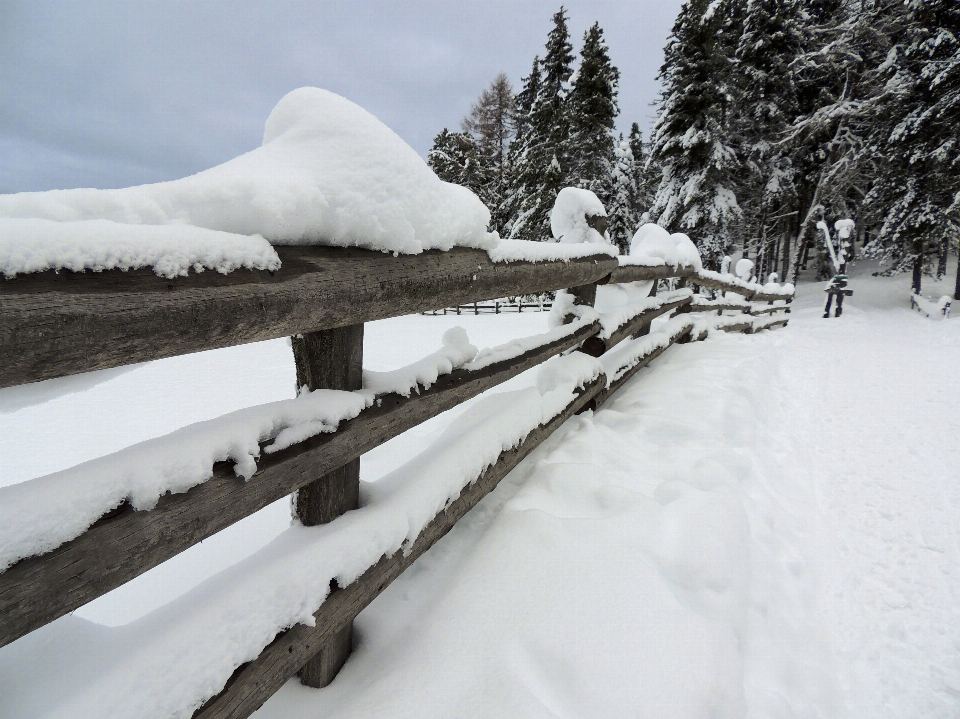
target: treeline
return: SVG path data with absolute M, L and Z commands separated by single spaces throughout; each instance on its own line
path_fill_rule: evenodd
M 700 243 L 705 260 L 712 265 L 737 245 L 757 261 L 760 271 L 778 269 L 783 277 L 794 276 L 811 258 L 823 278 L 832 272 L 823 240 L 816 232 L 817 220 L 855 219 L 867 253 L 892 261 L 889 271 L 912 270 L 918 292 L 922 271 L 945 273 L 947 254 L 957 239 L 960 204 L 960 2 L 950 0 L 690 0 L 678 15 L 660 74 L 664 92 L 652 142 L 652 157 L 661 164 L 663 174 L 651 211 L 661 225 L 687 232 Z
M 536 57 L 520 91 L 515 94 L 505 74 L 498 75 L 473 106 L 459 133 L 445 129 L 438 134 L 428 155 L 429 164 L 442 179 L 466 186 L 477 194 L 492 211 L 491 225 L 504 237 L 540 240 L 551 238 L 549 214 L 560 188 L 571 186 L 592 190 L 608 209 L 608 230 L 613 241 L 625 250 L 644 212 L 650 208 L 660 173 L 647 167 L 646 153 L 638 125 L 634 123 L 627 138 L 615 134 L 615 120 L 618 114 L 619 70 L 612 65 L 599 23 L 586 30 L 576 70 L 566 11 L 562 7 L 554 16 L 543 57 Z
M 645 146 L 635 123 L 627 139 L 615 134 L 619 72 L 612 64 L 598 24 L 586 31 L 576 72 L 564 8 L 555 14 L 543 58 L 538 57 L 516 96 L 502 74 L 482 95 L 458 132 L 440 132 L 428 160 L 442 178 L 472 188 L 491 209 L 493 226 L 502 236 L 541 240 L 550 237 L 549 212 L 558 189 L 569 185 L 593 190 L 609 210 L 611 239 L 624 248 L 644 215 L 670 230 L 686 232 L 698 245 L 707 267 L 717 269 L 723 256 L 738 250 L 756 262 L 760 276 L 775 270 L 786 280 L 811 263 L 821 278 L 833 272 L 817 221 L 854 218 L 862 253 L 888 260 L 887 273 L 911 270 L 917 291 L 924 272 L 941 276 L 960 232 L 960 3 L 956 0 L 689 0 L 681 9 L 665 49 L 658 116 L 649 146 Z

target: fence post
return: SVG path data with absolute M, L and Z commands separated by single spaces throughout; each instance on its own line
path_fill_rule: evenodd
M 597 288 L 597 284 L 591 284 L 571 288 L 566 291 L 574 297 L 574 305 L 587 306 L 594 306 L 596 300 Z M 599 357 L 605 350 L 605 344 L 595 336 L 591 336 L 584 341 L 580 348 L 580 351 L 595 357 Z M 572 314 L 564 317 L 564 324 L 572 322 L 574 318 Z
M 596 300 L 597 288 L 597 284 L 590 284 L 571 288 L 567 291 L 574 297 L 574 305 L 582 305 L 593 306 Z
M 307 386 L 310 390 L 323 389 L 357 390 L 362 388 L 363 324 L 349 326 L 303 334 L 292 338 L 298 387 Z M 300 489 L 294 496 L 294 513 L 304 526 L 313 526 L 329 522 L 348 511 L 358 508 L 360 459 L 357 458 Z M 325 645 L 298 671 L 302 683 L 311 687 L 325 687 L 332 681 L 349 656 L 352 642 L 352 623 L 346 626 Z

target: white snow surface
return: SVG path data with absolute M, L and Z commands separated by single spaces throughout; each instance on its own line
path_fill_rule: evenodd
M 306 391 L 297 398 L 251 407 L 183 428 L 174 432 L 46 476 L 0 488 L 0 571 L 22 558 L 45 552 L 81 534 L 105 513 L 127 501 L 137 510 L 151 510 L 162 494 L 184 492 L 212 477 L 214 462 L 233 461 L 235 474 L 248 480 L 255 472 L 261 441 L 274 440 L 263 451 L 277 451 L 323 432 L 333 432 L 341 421 L 357 416 L 373 399 L 355 393 L 332 390 Z
M 471 371 L 476 371 L 497 363 L 514 359 L 527 352 L 538 347 L 543 346 L 567 337 L 594 321 L 588 317 L 585 319 L 578 318 L 568 324 L 555 326 L 545 332 L 525 337 L 517 338 L 492 348 L 486 348 L 477 353 L 476 357 L 466 364 L 464 368 Z
M 695 296 L 691 306 L 707 308 L 717 306 L 736 305 L 748 308 L 753 304 L 743 297 L 730 292 L 729 296 L 712 299 L 702 295 Z
M 447 330 L 442 337 L 442 346 L 440 350 L 411 364 L 393 371 L 381 372 L 367 370 L 363 371 L 363 393 L 374 397 L 381 394 L 394 393 L 408 398 L 414 390 L 420 387 L 427 389 L 434 384 L 439 376 L 453 372 L 477 357 L 478 349 L 470 343 L 466 331 L 460 326 Z
M 670 346 L 675 339 L 696 326 L 698 320 L 688 315 L 683 315 L 671 319 L 665 323 L 657 330 L 638 338 L 625 340 L 606 353 L 600 358 L 606 377 L 608 387 L 634 367 L 646 356 L 658 349 L 664 349 Z
M 509 474 L 493 492 L 357 618 L 355 651 L 332 685 L 317 691 L 292 680 L 256 713 L 257 719 L 388 717 L 596 717 L 898 719 L 952 719 L 960 714 L 960 487 L 957 483 L 960 325 L 956 318 L 934 323 L 910 309 L 909 280 L 869 277 L 875 265 L 854 266 L 843 318 L 823 320 L 821 283 L 801 281 L 788 328 L 751 335 L 716 333 L 705 341 L 671 348 L 628 382 L 597 412 L 576 416 Z M 349 514 L 324 528 L 289 527 L 289 501 L 282 500 L 68 616 L 0 650 L 0 715 L 14 719 L 54 716 L 162 716 L 190 691 L 177 682 L 208 655 L 242 655 L 264 627 L 244 616 L 264 599 L 270 568 L 288 566 L 324 547 L 321 576 L 356 548 L 349 530 L 338 556 L 331 539 L 352 521 Z M 0 390 L 0 482 L 23 481 L 222 412 L 294 395 L 294 372 L 288 344 L 279 340 L 152 362 L 86 384 L 43 382 L 33 403 L 20 391 L 14 411 L 5 411 L 10 390 Z M 497 391 L 432 420 L 362 457 L 364 511 L 393 490 L 412 481 L 454 470 L 446 445 L 476 435 L 464 429 L 489 411 L 499 424 L 535 386 L 534 373 L 525 373 Z M 369 324 L 365 337 L 367 366 L 381 372 L 412 363 L 451 326 L 463 324 L 476 344 L 498 345 L 543 329 L 542 313 L 475 316 L 404 317 Z M 925 291 L 939 297 L 950 287 L 925 280 Z M 406 527 L 392 514 L 388 532 L 400 537 Z M 184 653 L 166 653 L 196 629 Z M 151 397 L 151 413 L 130 399 Z M 315 579 L 299 571 L 300 590 Z
M 64 269 L 74 271 L 128 270 L 149 267 L 158 275 L 169 278 L 187 275 L 191 269 L 197 272 L 209 269 L 225 274 L 239 268 L 275 271 L 280 268 L 280 260 L 272 246 L 260 235 L 241 235 L 182 224 L 158 225 L 130 225 L 103 219 L 59 222 L 49 220 L 0 217 L 0 273 L 9 278 L 20 274 Z
M 566 336 L 590 322 L 579 321 L 531 337 L 521 338 L 478 354 L 462 327 L 452 327 L 443 334 L 441 349 L 408 365 L 387 372 L 363 371 L 363 389 L 357 392 L 304 389 L 298 397 L 244 409 L 192 425 L 56 473 L 0 488 L 0 571 L 22 558 L 49 551 L 78 536 L 104 514 L 127 500 L 136 510 L 150 510 L 162 494 L 183 492 L 211 478 L 215 461 L 233 461 L 235 474 L 248 480 L 256 472 L 261 443 L 272 440 L 263 450 L 268 453 L 279 451 L 323 432 L 334 432 L 341 421 L 353 418 L 383 394 L 394 393 L 408 398 L 412 392 L 430 388 L 439 377 L 462 367 L 473 371 L 517 356 L 530 349 Z
M 605 241 L 593 241 L 574 244 L 523 240 L 501 239 L 497 245 L 486 251 L 493 262 L 523 261 L 528 262 L 562 261 L 600 255 L 613 257 L 617 255 L 617 248 Z
M 599 216 L 606 217 L 607 213 L 602 203 L 592 191 L 570 187 L 560 189 L 551 212 L 550 220 L 552 236 L 560 243 L 570 244 L 607 242 L 607 238 L 588 225 L 586 217 Z
M 654 223 L 644 223 L 637 231 L 631 241 L 630 250 L 630 258 L 632 262 L 623 264 L 668 265 L 672 267 L 690 266 L 699 271 L 703 267 L 698 249 L 686 234 L 680 233 L 671 234 L 665 229 Z
M 629 297 L 621 304 L 614 304 L 618 298 L 612 288 L 603 293 L 598 293 L 598 301 L 595 305 L 601 310 L 600 317 L 602 329 L 599 335 L 600 339 L 607 339 L 621 326 L 638 315 L 649 310 L 657 309 L 668 303 L 694 296 L 690 288 L 664 292 L 652 297 L 643 291 L 648 283 L 631 283 L 642 286 L 633 297 Z M 622 292 L 627 293 L 632 289 L 630 285 L 615 286 Z M 600 286 L 606 288 L 611 286 Z
M 729 273 L 719 273 L 714 271 L 704 270 L 700 270 L 698 274 L 706 278 L 724 282 L 735 286 L 750 292 L 763 292 L 773 294 L 778 294 L 784 297 L 792 297 L 795 293 L 795 288 L 792 283 L 788 283 L 781 285 L 768 283 L 767 285 L 761 285 L 757 283 L 747 282 Z
M 838 220 L 834 223 L 834 227 L 837 233 L 839 239 L 848 239 L 855 227 L 855 221 L 851 219 L 847 218 Z
M 101 646 L 101 670 L 65 703 L 51 708 L 49 717 L 95 716 L 137 719 L 147 716 L 189 718 L 198 705 L 221 689 L 236 667 L 256 657 L 280 630 L 298 623 L 313 624 L 312 614 L 326 598 L 332 578 L 345 587 L 384 555 L 391 555 L 416 538 L 424 526 L 504 451 L 518 445 L 529 432 L 559 414 L 575 396 L 575 390 L 601 375 L 601 363 L 585 354 L 578 353 L 549 360 L 539 368 L 536 386 L 488 398 L 474 405 L 450 425 L 437 444 L 365 489 L 361 508 L 320 527 L 293 526 L 261 550 L 158 611 L 118 631 L 123 637 L 113 651 Z
M 953 300 L 950 295 L 942 295 L 936 302 L 927 299 L 920 295 L 912 294 L 912 300 L 919 310 L 928 317 L 935 319 L 942 319 L 949 316 L 950 310 Z
M 553 329 L 560 328 L 569 317 L 588 323 L 600 320 L 600 315 L 596 308 L 588 305 L 575 304 L 576 298 L 566 290 L 557 290 L 548 317 L 549 326 Z
M 371 114 L 343 97 L 322 89 L 305 87 L 284 95 L 266 120 L 262 146 L 225 163 L 181 180 L 113 190 L 79 189 L 0 195 L 0 218 L 43 218 L 68 225 L 39 241 L 34 233 L 21 234 L 23 226 L 0 225 L 6 243 L 37 244 L 36 248 L 0 253 L 0 273 L 9 276 L 30 271 L 32 257 L 46 254 L 45 265 L 99 268 L 103 257 L 129 251 L 129 245 L 145 237 L 142 225 L 189 226 L 244 236 L 260 236 L 274 244 L 317 244 L 360 247 L 404 254 L 462 246 L 490 249 L 497 244 L 497 235 L 488 233 L 489 211 L 470 190 L 441 181 L 411 147 Z M 153 245 L 136 256 L 138 262 L 149 259 L 150 253 L 180 258 L 176 267 L 202 265 L 209 248 L 193 236 L 168 230 L 145 236 Z M 251 239 L 245 246 L 234 239 L 223 243 L 221 266 L 251 266 L 262 259 L 263 246 Z M 101 249 L 99 243 L 113 244 L 117 228 L 105 240 L 100 233 L 103 226 L 84 221 L 101 220 L 132 226 L 128 235 L 121 235 L 120 248 Z

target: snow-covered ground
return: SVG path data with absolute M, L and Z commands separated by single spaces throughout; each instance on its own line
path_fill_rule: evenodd
M 476 716 L 519 717 L 955 717 L 960 715 L 960 404 L 960 319 L 935 321 L 909 310 L 909 281 L 870 278 L 867 264 L 855 269 L 843 318 L 823 320 L 821 284 L 801 283 L 789 327 L 751 336 L 731 335 L 671 348 L 594 415 L 574 417 L 357 619 L 355 652 L 331 687 L 314 691 L 291 681 L 257 713 L 258 717 Z M 236 409 L 295 395 L 290 347 L 283 340 L 209 352 L 0 392 L 0 485 L 24 481 Z M 147 615 L 268 543 L 289 525 L 289 503 L 283 500 L 44 629 L 0 650 L 0 717 L 70 715 L 70 698 L 111 656 L 112 629 Z M 382 371 L 408 364 L 437 348 L 446 329 L 460 324 L 478 348 L 545 331 L 546 313 L 479 316 L 416 316 L 368 324 L 365 339 L 366 369 Z M 424 424 L 363 457 L 362 478 L 373 482 L 431 444 L 463 406 Z M 496 392 L 531 385 L 536 373 L 525 373 Z M 924 287 L 935 299 L 953 286 Z

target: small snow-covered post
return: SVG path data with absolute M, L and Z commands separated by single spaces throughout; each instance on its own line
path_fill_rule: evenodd
M 583 243 L 610 243 L 607 227 L 607 213 L 602 203 L 593 192 L 579 188 L 567 187 L 560 190 L 551 212 L 551 231 L 557 242 L 570 244 Z M 567 289 L 568 294 L 573 298 L 572 306 L 594 306 L 598 286 L 594 283 Z M 562 321 L 566 324 L 573 320 L 574 314 L 566 313 Z M 586 352 L 589 339 L 582 349 Z
M 318 389 L 357 390 L 362 389 L 363 324 L 306 333 L 292 338 L 298 388 Z M 294 515 L 304 526 L 313 526 L 326 523 L 345 513 L 358 507 L 360 458 L 356 458 L 342 467 L 318 478 L 298 491 L 294 496 Z M 328 686 L 350 655 L 352 641 L 352 623 L 343 628 L 300 669 L 299 675 L 304 685 L 317 688 Z

